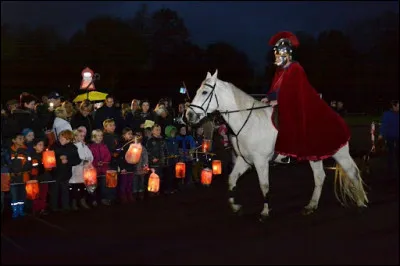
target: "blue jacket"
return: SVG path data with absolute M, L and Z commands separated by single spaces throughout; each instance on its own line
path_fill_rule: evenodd
M 382 118 L 382 123 L 380 129 L 380 134 L 386 139 L 399 139 L 399 112 L 389 111 L 385 111 Z
M 184 162 L 193 160 L 192 156 L 190 156 L 189 152 L 190 150 L 195 148 L 196 146 L 194 138 L 190 135 L 184 135 L 186 136 L 178 135 L 176 138 L 178 142 L 178 147 L 180 151 L 181 158 Z

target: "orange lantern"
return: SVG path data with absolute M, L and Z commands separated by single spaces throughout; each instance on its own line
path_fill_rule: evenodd
M 208 168 L 206 168 L 202 170 L 201 177 L 201 183 L 204 185 L 210 185 L 212 181 L 212 170 Z
M 140 160 L 142 149 L 142 145 L 139 143 L 132 143 L 134 144 L 130 144 L 130 146 L 128 150 L 125 155 L 125 159 L 127 163 L 133 164 L 137 164 Z
M 107 170 L 106 173 L 106 187 L 109 188 L 115 188 L 117 186 L 117 182 L 118 178 L 117 171 L 115 170 Z
M 176 178 L 185 178 L 185 175 L 186 167 L 185 163 L 181 162 L 177 162 L 179 163 L 176 163 L 175 170 Z
M 25 187 L 27 198 L 27 199 L 32 200 L 34 200 L 38 198 L 39 194 L 39 184 L 37 180 L 29 180 L 28 182 L 27 180 Z
M 220 160 L 213 160 L 212 163 L 212 173 L 215 175 L 220 175 L 222 172 L 222 164 Z
M 6 192 L 10 191 L 10 173 L 1 173 L 1 190 L 2 192 Z
M 205 139 L 204 139 L 202 144 L 202 148 L 203 152 L 209 152 L 211 149 L 211 140 Z
M 44 151 L 42 156 L 42 160 L 44 167 L 44 168 L 49 169 L 56 167 L 56 165 L 55 152 L 51 150 L 47 150 L 45 151 Z
M 97 173 L 95 168 L 90 164 L 89 165 L 84 167 L 84 174 L 83 176 L 84 182 L 86 186 L 97 185 Z
M 95 87 L 93 81 L 94 73 L 91 69 L 87 67 L 81 73 L 82 77 L 82 81 L 81 84 L 80 89 L 87 90 L 95 90 Z
M 150 176 L 148 182 L 148 191 L 150 192 L 157 193 L 159 191 L 160 183 L 160 179 L 158 175 L 153 171 L 153 172 Z

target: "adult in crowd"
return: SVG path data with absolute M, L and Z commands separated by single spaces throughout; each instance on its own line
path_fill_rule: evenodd
M 105 101 L 103 106 L 96 110 L 94 120 L 95 125 L 95 129 L 102 129 L 103 127 L 103 122 L 107 119 L 113 119 L 115 123 L 116 127 L 116 132 L 119 133 L 122 131 L 123 123 L 122 114 L 121 116 L 121 111 L 114 106 L 114 98 L 112 95 L 108 94 L 106 97 Z
M 56 117 L 54 111 L 57 108 L 61 106 L 61 96 L 58 92 L 52 91 L 48 96 L 48 106 L 47 111 L 44 112 L 40 114 L 40 119 L 43 120 L 45 125 L 46 129 L 52 129 L 53 127 L 54 121 Z
M 136 132 L 141 131 L 141 126 L 140 128 L 141 123 L 141 119 L 140 112 L 141 112 L 139 103 L 140 104 L 139 100 L 135 99 L 133 99 L 131 103 L 131 111 L 126 114 L 125 121 L 125 125 L 133 130 L 133 132 Z
M 377 139 L 381 140 L 384 139 L 386 143 L 388 154 L 388 166 L 389 174 L 394 177 L 397 176 L 396 169 L 398 173 L 399 153 L 399 101 L 395 100 L 390 103 L 390 110 L 384 112 L 381 122 L 380 133 Z
M 71 118 L 71 125 L 73 129 L 77 129 L 78 127 L 83 126 L 86 128 L 87 133 L 85 137 L 85 143 L 89 143 L 91 139 L 91 134 L 94 129 L 94 122 L 93 118 L 90 114 L 93 108 L 93 106 L 90 101 L 84 101 L 80 104 L 78 112 Z
M 67 119 L 67 113 L 65 109 L 66 108 L 59 106 L 61 107 L 57 107 L 54 111 L 55 117 L 54 122 L 52 128 L 58 140 L 58 138 L 60 133 L 65 130 L 69 130 L 72 131 L 72 127 L 70 123 Z
M 155 114 L 150 109 L 150 102 L 147 100 L 143 100 L 141 104 L 141 112 L 139 113 L 140 119 L 140 127 L 143 131 L 145 123 L 146 120 L 155 121 Z

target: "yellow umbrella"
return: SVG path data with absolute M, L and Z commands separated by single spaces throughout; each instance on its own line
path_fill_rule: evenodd
M 90 101 L 98 101 L 105 100 L 105 99 L 108 94 L 106 93 L 101 92 L 97 91 L 91 91 L 88 93 L 84 93 L 77 96 L 73 101 L 74 102 L 81 102 L 87 99 Z

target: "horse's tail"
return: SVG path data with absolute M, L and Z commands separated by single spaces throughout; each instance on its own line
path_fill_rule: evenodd
M 359 206 L 366 206 L 366 203 L 368 203 L 368 199 L 364 187 L 365 183 L 363 181 L 360 174 L 360 171 L 353 159 L 351 159 L 351 166 L 350 170 L 354 170 L 356 180 L 357 180 L 355 185 L 343 169 L 337 162 L 336 167 L 334 183 L 334 187 L 335 195 L 339 202 L 344 206 L 348 206 L 348 200 L 352 201 Z

